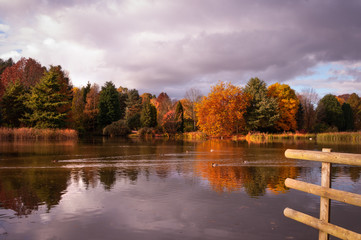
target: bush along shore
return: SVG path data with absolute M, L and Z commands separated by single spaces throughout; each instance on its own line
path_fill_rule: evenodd
M 78 138 L 78 134 L 76 130 L 70 129 L 47 129 L 27 128 L 0 128 L 0 139 L 1 141 L 8 140 L 77 140 Z

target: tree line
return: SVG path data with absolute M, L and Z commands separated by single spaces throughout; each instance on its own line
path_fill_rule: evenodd
M 132 130 L 139 130 L 139 134 L 167 134 L 171 135 L 181 132 L 187 132 L 199 130 L 211 136 L 229 136 L 233 134 L 252 132 L 283 132 L 287 131 L 312 132 L 339 131 L 352 131 L 361 129 L 361 101 L 359 96 L 355 93 L 336 96 L 329 94 L 319 100 L 317 93 L 311 88 L 297 93 L 287 84 L 276 83 L 267 87 L 265 82 L 257 78 L 251 78 L 244 88 L 221 82 L 212 87 L 210 93 L 204 97 L 198 89 L 191 89 L 187 91 L 184 98 L 180 100 L 172 100 L 164 91 L 157 96 L 150 93 L 144 93 L 140 95 L 137 89 L 129 89 L 122 86 L 116 87 L 112 81 L 106 82 L 101 88 L 96 84 L 88 84 L 79 88 L 72 85 L 67 72 L 63 70 L 61 66 L 51 66 L 47 68 L 32 58 L 23 58 L 15 63 L 12 59 L 4 60 L 0 59 L 0 90 L 1 126 L 14 128 L 23 127 L 48 128 L 72 128 L 77 130 L 81 133 L 92 132 L 108 135 L 127 135 Z
M 336 96 L 329 93 L 319 100 L 318 94 L 311 88 L 305 89 L 298 94 L 289 85 L 277 83 L 271 85 L 267 87 L 266 83 L 258 78 L 251 78 L 244 88 L 239 87 L 221 82 L 212 87 L 210 94 L 202 99 L 196 106 L 196 111 L 199 118 L 197 123 L 202 131 L 213 136 L 227 136 L 238 133 L 253 132 L 268 132 L 272 133 L 283 132 L 317 132 L 357 131 L 361 129 L 361 101 L 359 96 L 355 93 Z
M 157 98 L 154 94 L 146 93 L 140 95 L 137 89 L 130 89 L 120 86 L 116 88 L 113 82 L 108 81 L 101 88 L 96 84 L 88 84 L 79 88 L 72 85 L 67 72 L 63 70 L 61 66 L 50 66 L 48 69 L 32 58 L 23 58 L 14 64 L 12 59 L 4 60 L 0 59 L 0 122 L 3 127 L 17 128 L 22 127 L 47 128 L 72 128 L 77 130 L 81 133 L 102 133 L 108 135 L 126 135 L 132 130 L 141 130 L 145 133 L 163 133 L 172 134 L 185 131 L 192 131 L 196 129 L 194 104 L 200 99 L 200 92 L 194 88 L 188 91 L 189 98 L 178 101 L 172 99 L 163 91 Z

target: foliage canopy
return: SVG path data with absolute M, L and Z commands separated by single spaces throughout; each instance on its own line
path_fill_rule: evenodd
M 245 87 L 244 91 L 250 95 L 252 99 L 248 107 L 247 112 L 245 116 L 247 125 L 246 126 L 247 131 L 266 131 L 271 129 L 278 120 L 280 116 L 278 109 L 278 103 L 276 99 L 268 95 L 268 91 L 265 82 L 257 78 L 251 78 Z
M 245 128 L 245 122 L 244 115 L 251 99 L 250 94 L 246 93 L 240 88 L 228 83 L 220 82 L 211 88 L 211 91 L 208 96 L 203 98 L 196 106 L 196 111 L 198 119 L 198 125 L 200 130 L 211 136 L 228 136 Z

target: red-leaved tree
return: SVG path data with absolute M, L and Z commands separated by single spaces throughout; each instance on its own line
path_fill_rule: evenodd
M 39 82 L 40 78 L 45 74 L 46 68 L 42 66 L 39 62 L 31 58 L 25 59 L 27 58 L 21 58 L 18 62 L 10 67 L 6 68 L 1 75 L 0 80 L 0 97 L 2 96 L 9 83 L 15 83 L 17 80 L 27 89 Z

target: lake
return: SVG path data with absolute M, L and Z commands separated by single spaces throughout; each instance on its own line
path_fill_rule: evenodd
M 338 152 L 361 153 L 361 145 L 319 145 L 312 141 L 286 142 L 256 144 L 244 142 L 214 140 L 202 141 L 168 141 L 156 140 L 150 141 L 98 138 L 77 141 L 50 143 L 42 142 L 0 142 L 0 240 L 17 239 L 216 239 L 318 239 L 318 231 L 283 216 L 283 209 L 287 206 L 318 218 L 319 210 L 319 197 L 309 194 L 285 188 L 284 180 L 288 177 L 320 185 L 320 163 L 288 159 L 284 158 L 284 151 L 289 148 L 298 149 L 320 150 L 324 147 L 329 147 Z M 334 165 L 332 172 L 332 184 L 334 188 L 361 194 L 360 167 Z M 361 208 L 332 201 L 331 222 L 351 230 L 361 233 Z

